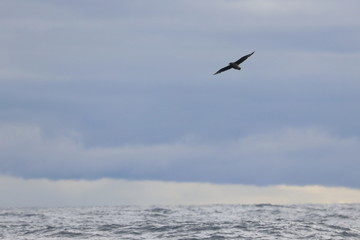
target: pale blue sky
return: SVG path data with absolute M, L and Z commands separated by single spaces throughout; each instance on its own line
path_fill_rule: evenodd
M 276 185 L 316 185 L 360 188 L 360 113 L 359 109 L 360 97 L 360 32 L 359 1 L 311 0 L 155 1 L 16 1 L 11 0 L 0 3 L 0 174 L 28 179 L 99 179 L 103 178 L 184 182 L 204 182 L 217 184 Z M 213 76 L 218 69 L 252 51 L 257 52 L 243 64 L 241 71 L 232 70 Z

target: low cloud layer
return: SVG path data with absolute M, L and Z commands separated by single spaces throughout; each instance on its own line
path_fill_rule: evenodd
M 107 179 L 102 179 L 93 181 L 81 180 L 65 180 L 55 181 L 43 179 L 29 180 L 0 175 L 0 190 L 2 194 L 0 201 L 0 207 L 33 207 L 86 206 L 103 205 L 111 206 L 128 205 L 180 205 L 189 204 L 193 205 L 200 204 L 260 204 L 264 203 L 279 204 L 300 204 L 307 203 L 318 204 L 341 203 L 359 203 L 360 195 L 360 190 L 345 188 L 341 188 L 317 186 L 287 186 L 283 185 L 275 186 L 260 187 L 245 185 L 224 185 L 197 183 L 182 183 L 155 181 L 134 181 Z
M 251 135 L 230 141 L 208 142 L 191 137 L 173 143 L 152 145 L 128 145 L 113 147 L 85 147 L 81 140 L 81 136 L 73 133 L 61 136 L 46 136 L 42 129 L 33 125 L 21 125 L 1 124 L 0 129 L 0 165 L 1 173 L 27 178 L 72 179 L 90 179 L 109 178 L 193 182 L 228 183 L 263 185 L 285 184 L 296 185 L 322 185 L 355 187 L 360 188 L 360 180 L 357 170 L 358 158 L 360 151 L 360 141 L 356 138 L 343 138 L 334 136 L 315 128 L 294 129 L 290 128 L 264 134 Z

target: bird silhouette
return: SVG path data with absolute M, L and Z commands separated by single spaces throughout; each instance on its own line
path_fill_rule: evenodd
M 239 70 L 242 68 L 239 65 L 243 62 L 249 57 L 254 54 L 255 51 L 251 53 L 242 57 L 238 60 L 234 62 L 230 62 L 228 65 L 228 66 L 222 68 L 212 75 L 215 75 L 228 70 L 232 68 L 235 69 Z

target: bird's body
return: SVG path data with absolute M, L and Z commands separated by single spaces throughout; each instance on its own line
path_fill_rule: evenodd
M 239 70 L 242 68 L 235 62 L 230 62 L 229 65 L 230 66 L 235 69 Z
M 213 74 L 215 75 L 222 72 L 226 71 L 232 68 L 235 69 L 239 70 L 242 68 L 239 65 L 243 62 L 249 57 L 253 54 L 254 54 L 255 51 L 250 54 L 244 56 L 240 58 L 240 59 L 235 62 L 230 62 L 227 67 L 222 68 L 215 73 Z

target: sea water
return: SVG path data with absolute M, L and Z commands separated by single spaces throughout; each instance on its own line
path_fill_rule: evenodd
M 103 207 L 53 208 L 0 208 L 0 239 L 18 240 L 47 239 L 115 239 L 133 240 L 170 239 L 178 240 L 243 239 L 325 239 L 329 240 L 344 239 L 360 239 L 360 204 L 320 205 L 264 205 L 220 205 L 198 206 L 163 206 L 141 207 L 137 206 Z

